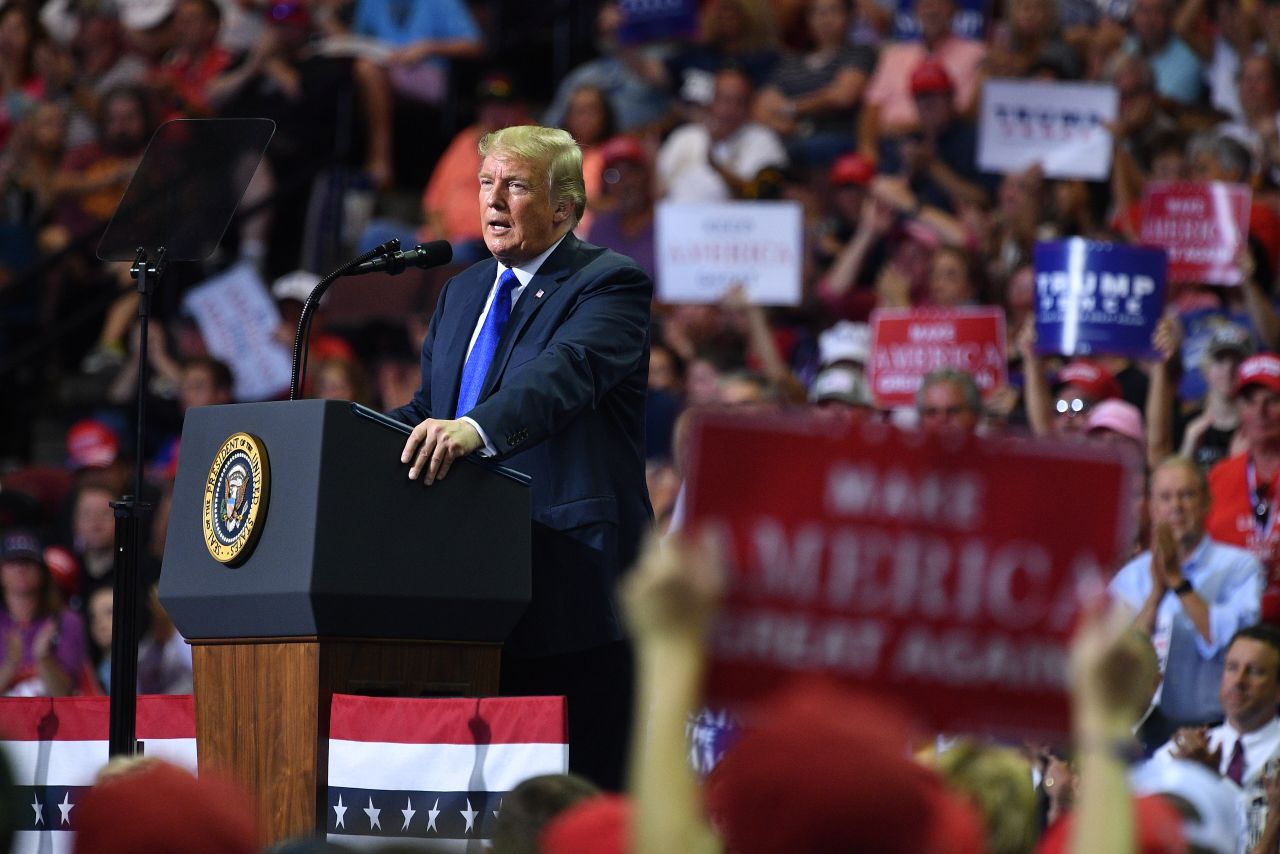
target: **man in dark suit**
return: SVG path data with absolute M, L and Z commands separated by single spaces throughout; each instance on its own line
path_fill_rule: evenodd
M 564 694 L 569 697 L 570 765 L 605 786 L 619 786 L 630 707 L 630 659 L 612 594 L 618 577 L 632 561 L 652 514 L 645 484 L 643 440 L 651 279 L 627 257 L 577 240 L 571 231 L 586 206 L 579 148 L 567 132 L 522 125 L 500 130 L 481 139 L 479 185 L 483 238 L 494 258 L 474 265 L 449 281 L 441 294 L 422 351 L 422 384 L 413 401 L 392 414 L 414 427 L 401 455 L 411 478 L 423 477 L 428 485 L 446 476 L 454 460 L 472 453 L 495 458 L 531 477 L 533 517 L 533 602 L 504 649 L 503 692 L 509 694 Z

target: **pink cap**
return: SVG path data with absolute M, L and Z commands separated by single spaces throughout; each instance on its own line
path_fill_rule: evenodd
M 1113 398 L 1104 400 L 1093 407 L 1089 412 L 1086 429 L 1088 433 L 1097 430 L 1108 430 L 1133 440 L 1143 447 L 1146 440 L 1142 415 L 1138 408 L 1129 402 L 1119 399 Z

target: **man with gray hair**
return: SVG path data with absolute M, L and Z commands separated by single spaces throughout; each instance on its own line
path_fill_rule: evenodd
M 1264 581 L 1262 567 L 1254 556 L 1242 549 L 1214 540 L 1205 533 L 1210 498 L 1204 474 L 1194 462 L 1184 457 L 1169 457 L 1156 467 L 1150 478 L 1149 514 L 1152 527 L 1152 546 L 1120 569 L 1109 584 L 1110 593 L 1135 612 L 1134 625 L 1150 637 L 1158 656 L 1163 681 L 1153 703 L 1172 726 L 1197 726 L 1221 719 L 1223 712 L 1218 692 L 1229 642 L 1238 630 L 1258 621 Z
M 493 258 L 475 264 L 449 281 L 440 295 L 422 350 L 422 385 L 410 403 L 391 414 L 414 428 L 401 453 L 410 479 L 422 478 L 428 486 L 445 477 L 454 461 L 473 453 L 495 459 L 531 477 L 533 595 L 531 605 L 503 649 L 503 693 L 567 695 L 571 767 L 605 787 L 619 787 L 630 709 L 630 661 L 613 595 L 620 574 L 633 560 L 653 515 L 646 489 L 643 435 L 652 281 L 631 259 L 578 240 L 571 231 L 586 208 L 581 151 L 568 133 L 552 128 L 516 125 L 484 136 L 478 147 L 483 160 L 478 176 L 482 236 Z
M 954 369 L 940 369 L 927 373 L 916 393 L 916 407 L 919 427 L 926 430 L 948 429 L 975 432 L 983 413 L 983 404 L 980 392 L 973 377 L 965 371 Z

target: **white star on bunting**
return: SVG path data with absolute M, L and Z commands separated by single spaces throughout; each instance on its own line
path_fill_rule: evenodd
M 441 811 L 438 809 L 439 799 L 437 798 L 434 803 L 434 807 L 428 810 L 429 818 L 427 828 L 428 831 L 432 831 L 439 832 L 436 826 L 436 820 Z
M 40 804 L 37 793 L 33 792 L 33 802 L 29 805 L 33 808 L 35 815 L 34 823 L 38 826 L 44 824 L 44 821 L 41 802 Z
M 368 816 L 370 823 L 370 829 L 380 829 L 380 824 L 379 817 L 381 810 L 373 807 L 371 796 L 369 799 L 369 806 L 362 811 Z
M 64 795 L 64 800 L 58 805 L 61 815 L 60 825 L 65 825 L 70 824 L 69 819 L 70 813 L 76 804 L 69 803 L 69 789 Z
M 465 833 L 474 832 L 474 823 L 475 819 L 480 813 L 472 809 L 469 798 L 466 801 L 466 810 L 460 811 L 466 822 Z
M 342 796 L 340 793 L 338 803 L 334 808 L 336 816 L 336 821 L 335 828 L 345 828 L 344 820 L 347 808 L 343 803 Z
M 405 809 L 401 810 L 404 816 L 404 823 L 402 827 L 402 831 L 409 829 L 409 825 L 412 818 L 417 812 L 412 808 L 411 799 L 407 798 L 407 804 Z
M 499 808 L 491 811 L 496 820 L 497 819 L 502 805 L 502 799 L 499 800 Z

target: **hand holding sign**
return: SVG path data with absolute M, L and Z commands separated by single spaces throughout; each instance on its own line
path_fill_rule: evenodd
M 1175 313 L 1166 313 L 1157 324 L 1152 340 L 1152 347 L 1159 361 L 1164 364 L 1168 364 L 1181 355 L 1181 347 L 1184 333 L 1181 321 Z

